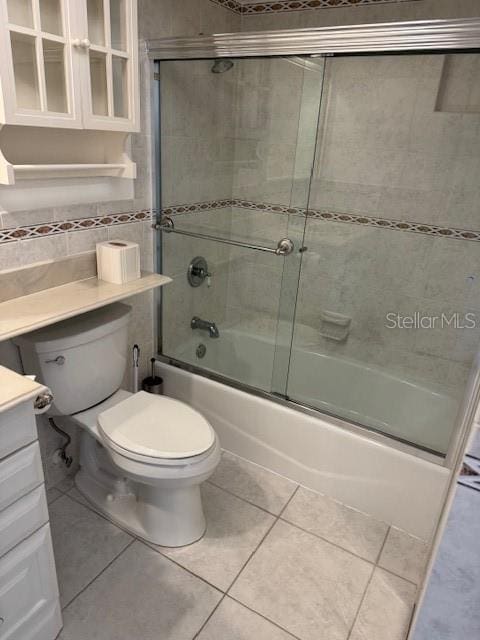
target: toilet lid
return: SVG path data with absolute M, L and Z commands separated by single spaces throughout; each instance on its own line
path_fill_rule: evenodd
M 99 431 L 109 440 L 123 449 L 132 453 L 149 457 L 174 459 L 191 457 L 202 454 L 214 444 L 215 434 L 211 426 L 202 415 L 182 402 L 163 396 L 154 395 L 141 391 L 98 415 Z

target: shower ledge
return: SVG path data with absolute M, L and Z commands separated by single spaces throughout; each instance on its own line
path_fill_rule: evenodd
M 152 273 L 144 272 L 139 279 L 123 284 L 114 284 L 99 280 L 95 277 L 80 280 L 47 289 L 0 303 L 0 341 L 15 337 L 55 323 L 60 321 L 135 295 L 144 292 L 163 286 L 172 281 L 169 277 Z

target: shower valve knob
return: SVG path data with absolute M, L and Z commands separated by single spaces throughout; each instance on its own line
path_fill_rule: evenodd
M 189 265 L 187 272 L 187 276 L 189 284 L 193 287 L 197 287 L 201 285 L 205 280 L 209 288 L 211 285 L 211 278 L 212 274 L 208 271 L 208 265 L 205 258 L 198 256 L 193 259 Z

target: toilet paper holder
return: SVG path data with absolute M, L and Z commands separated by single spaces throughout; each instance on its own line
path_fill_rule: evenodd
M 34 403 L 34 407 L 35 411 L 41 413 L 47 410 L 53 401 L 53 393 L 48 389 L 43 390 L 35 399 Z

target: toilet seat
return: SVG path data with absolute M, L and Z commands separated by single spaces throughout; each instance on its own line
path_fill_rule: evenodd
M 171 464 L 180 465 L 198 461 L 211 450 L 215 443 L 215 432 L 205 418 L 191 407 L 169 397 L 152 395 L 142 391 L 135 394 L 107 409 L 98 415 L 98 429 L 101 436 L 111 448 L 124 457 L 149 464 Z

